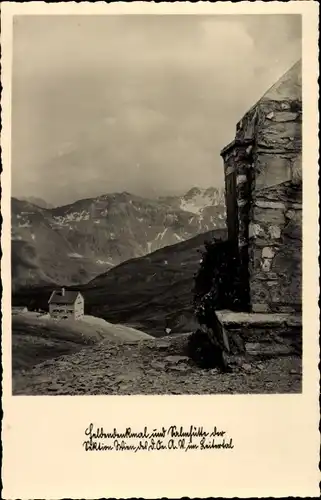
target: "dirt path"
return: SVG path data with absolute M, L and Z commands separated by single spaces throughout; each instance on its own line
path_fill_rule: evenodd
M 216 370 L 203 370 L 194 365 L 184 354 L 187 336 L 181 335 L 173 338 L 144 340 L 117 343 L 101 344 L 82 350 L 77 353 L 44 362 L 31 369 L 15 375 L 13 382 L 13 393 L 23 395 L 96 395 L 177 394 L 294 393 L 301 393 L 301 361 L 299 357 L 283 357 L 266 361 L 255 361 L 234 367 L 233 373 L 222 374 Z

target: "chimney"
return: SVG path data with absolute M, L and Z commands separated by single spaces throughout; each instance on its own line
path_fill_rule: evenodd
M 65 296 L 65 289 L 63 286 L 61 290 L 61 295 L 64 296 Z

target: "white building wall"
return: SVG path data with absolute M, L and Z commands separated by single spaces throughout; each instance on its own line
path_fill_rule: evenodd
M 73 305 L 55 304 L 50 304 L 49 307 L 49 312 L 51 317 L 58 319 L 62 319 L 73 318 L 74 316 L 74 309 Z
M 75 315 L 75 319 L 81 319 L 84 315 L 84 299 L 82 295 L 80 294 L 79 294 L 75 302 L 74 307 Z

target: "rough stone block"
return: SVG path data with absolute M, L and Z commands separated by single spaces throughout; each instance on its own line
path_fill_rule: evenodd
M 278 285 L 278 284 L 277 280 L 267 280 L 266 283 L 268 287 L 274 287 Z
M 247 176 L 244 174 L 240 174 L 242 175 L 237 175 L 237 185 L 242 184 L 247 182 Z
M 281 228 L 279 226 L 275 225 L 271 225 L 270 227 L 269 225 L 269 234 L 272 240 L 273 239 L 280 239 L 281 235 Z
M 288 239 L 286 240 L 297 240 L 297 242 L 293 244 L 297 245 L 297 252 L 301 253 L 301 248 L 300 250 L 302 238 L 302 213 L 298 213 L 292 218 L 284 228 L 282 232 L 282 235 Z M 287 241 L 287 244 L 291 244 L 291 241 Z
M 296 311 L 297 311 L 295 307 L 280 305 L 278 305 L 276 309 L 277 309 L 278 312 L 283 313 L 296 313 Z M 273 305 L 274 307 L 274 304 Z
M 263 258 L 261 262 L 261 269 L 265 272 L 269 272 L 271 270 L 272 260 L 273 259 L 267 258 Z
M 252 305 L 252 309 L 253 313 L 268 313 L 269 311 L 269 306 L 268 304 L 260 303 L 255 303 L 253 304 Z
M 286 204 L 287 208 L 289 208 L 289 205 L 296 204 L 302 204 L 302 183 L 295 184 L 290 180 L 282 183 L 267 187 L 263 187 L 257 190 L 257 186 L 254 194 L 256 199 L 260 201 L 262 200 L 267 201 L 273 201 L 277 203 L 281 203 Z M 292 159 L 294 156 L 292 154 Z
M 271 271 L 267 273 L 256 273 L 255 279 L 260 280 L 267 282 L 268 281 L 277 281 L 279 278 L 279 274 Z
M 274 116 L 269 117 L 267 114 L 266 118 L 276 122 L 283 122 L 300 121 L 301 117 L 300 113 L 296 112 L 286 111 L 276 111 L 271 113 Z
M 292 173 L 291 177 L 293 182 L 298 183 L 298 182 L 302 182 L 302 155 L 300 154 L 292 161 L 291 168 L 291 173 Z
M 263 187 L 266 188 L 273 185 L 287 181 L 291 179 L 291 158 L 283 157 L 278 154 L 259 154 L 255 165 L 256 177 L 255 183 L 256 185 L 256 189 L 259 189 Z
M 272 259 L 274 257 L 275 253 L 275 251 L 273 247 L 264 247 L 262 251 L 262 258 L 265 259 Z
M 249 225 L 249 238 L 254 238 L 261 235 L 262 236 L 264 236 L 265 233 L 263 227 L 258 223 L 251 222 Z
M 261 137 L 261 142 L 265 141 L 266 142 L 275 141 L 280 144 L 284 144 L 286 140 L 292 139 L 301 140 L 302 134 L 302 127 L 301 118 L 294 121 L 275 121 L 267 119 L 263 122 L 258 135 L 259 136 L 258 141 Z M 273 118 L 280 116 L 275 113 Z
M 275 225 L 284 225 L 285 221 L 284 213 L 286 209 L 285 205 L 281 204 L 281 203 L 276 206 L 272 206 L 272 202 L 264 202 L 260 201 L 256 201 L 253 210 L 253 222 L 258 223 L 267 223 Z
M 252 304 L 269 304 L 271 300 L 270 295 L 270 291 L 269 287 L 267 287 L 264 281 L 260 280 L 256 280 L 254 276 L 254 279 L 250 277 L 250 292 L 251 300 Z

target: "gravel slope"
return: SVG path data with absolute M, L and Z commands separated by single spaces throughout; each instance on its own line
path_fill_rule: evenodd
M 74 354 L 46 361 L 29 370 L 14 374 L 13 385 L 13 394 L 18 395 L 118 395 L 151 394 L 196 394 L 297 393 L 301 393 L 301 361 L 299 357 L 290 356 L 267 360 L 249 360 L 234 364 L 232 373 L 221 373 L 216 370 L 203 370 L 194 365 L 185 355 L 185 350 L 188 334 L 160 339 L 100 343 L 82 350 Z

